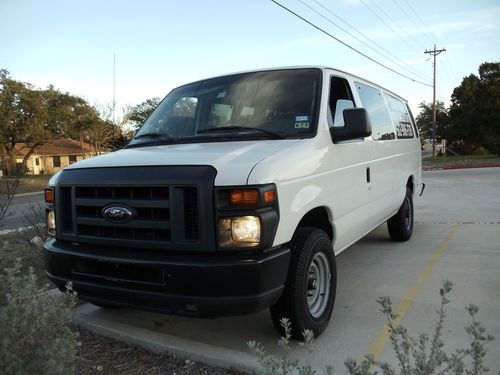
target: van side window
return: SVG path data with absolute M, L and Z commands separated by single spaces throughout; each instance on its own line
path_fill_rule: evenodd
M 330 92 L 328 114 L 328 121 L 329 127 L 344 127 L 343 113 L 344 109 L 350 108 L 354 108 L 354 104 L 351 91 L 349 84 L 345 79 L 338 77 L 332 77 L 330 84 Z
M 417 139 L 419 136 L 419 134 L 417 126 L 412 113 L 407 103 L 406 104 L 406 108 L 410 117 Z
M 412 125 L 411 120 L 405 105 L 401 100 L 394 97 L 386 93 L 386 97 L 393 123 L 396 130 L 396 135 L 398 139 L 403 139 L 414 138 L 414 130 Z
M 393 125 L 384 98 L 379 90 L 373 87 L 361 83 L 355 82 L 363 106 L 368 112 L 372 127 L 372 136 L 374 140 L 390 140 L 395 139 L 395 135 Z

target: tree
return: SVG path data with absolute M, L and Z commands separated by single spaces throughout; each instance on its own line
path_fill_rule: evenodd
M 130 122 L 136 127 L 141 126 L 151 114 L 158 105 L 160 103 L 161 99 L 157 97 L 153 97 L 131 108 L 126 115 L 126 119 Z
M 62 137 L 75 139 L 79 139 L 79 132 L 90 126 L 92 122 L 96 122 L 99 116 L 95 110 L 82 98 L 66 93 L 60 92 L 51 85 L 47 89 L 42 92 L 44 97 L 44 104 L 46 105 L 49 115 L 47 123 L 47 130 L 56 138 Z
M 26 143 L 27 151 L 22 161 L 23 166 L 34 151 L 36 147 L 44 143 L 51 137 L 46 126 L 49 115 L 47 108 L 44 104 L 44 100 L 42 92 L 35 89 L 32 85 L 11 79 L 7 70 L 0 70 L 0 142 L 2 150 L 2 160 L 8 162 L 2 166 L 8 174 L 13 174 L 17 171 L 16 159 L 16 155 L 19 150 L 15 147 L 20 143 Z
M 432 103 L 421 102 L 419 105 L 420 112 L 416 119 L 417 125 L 422 136 L 427 139 L 431 139 L 433 134 L 433 108 Z M 435 135 L 437 139 L 446 139 L 449 137 L 450 119 L 448 111 L 442 101 L 436 101 L 436 133 Z
M 454 89 L 451 100 L 450 114 L 453 125 L 453 136 L 455 143 L 468 146 L 471 148 L 482 146 L 492 153 L 500 154 L 500 62 L 491 63 L 485 62 L 479 68 L 479 77 L 473 74 L 463 79 L 461 85 Z
M 105 147 L 109 148 L 113 151 L 118 150 L 125 146 L 129 139 L 123 129 L 128 120 L 127 116 L 130 110 L 128 106 L 125 106 L 122 110 L 123 115 L 116 117 L 113 114 L 113 105 L 110 103 L 104 104 L 95 103 L 93 106 L 98 113 L 101 120 L 101 124 L 102 128 L 100 132 L 93 132 L 97 139 Z M 100 133 L 101 137 L 98 136 Z

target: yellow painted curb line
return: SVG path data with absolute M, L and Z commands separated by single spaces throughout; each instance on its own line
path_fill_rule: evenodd
M 421 270 L 418 276 L 407 293 L 400 302 L 397 307 L 395 313 L 399 316 L 394 322 L 395 326 L 399 325 L 401 321 L 405 316 L 418 293 L 422 284 L 426 281 L 433 267 L 437 261 L 442 255 L 448 244 L 460 226 L 460 224 L 454 224 L 448 231 L 443 241 L 438 246 L 432 256 Z M 387 324 L 385 324 L 376 337 L 370 345 L 368 353 L 373 355 L 376 360 L 380 360 L 386 345 L 389 339 L 389 333 Z

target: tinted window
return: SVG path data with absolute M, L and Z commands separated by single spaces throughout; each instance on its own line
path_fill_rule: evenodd
M 410 117 L 407 111 L 406 106 L 401 100 L 394 97 L 390 95 L 386 95 L 386 97 L 392 119 L 396 133 L 397 138 L 414 138 L 414 132 Z
M 278 133 L 284 137 L 300 137 L 314 134 L 316 128 L 318 100 L 321 83 L 321 71 L 317 69 L 295 69 L 240 74 L 216 78 L 184 86 L 174 90 L 166 97 L 138 132 L 136 137 L 149 133 L 157 133 L 175 138 L 175 141 L 196 142 L 217 139 L 260 137 L 270 136 L 258 129 Z M 155 138 L 146 136 L 131 142 L 140 144 L 155 142 Z M 215 129 L 220 131 L 209 131 Z M 256 132 L 253 128 L 258 128 Z
M 419 133 L 413 116 L 411 111 L 407 103 L 406 104 L 406 108 L 411 120 L 414 130 L 415 133 L 417 137 L 419 137 Z
M 363 106 L 368 112 L 372 127 L 372 137 L 376 140 L 384 140 L 395 139 L 394 128 L 384 98 L 379 90 L 370 86 L 356 82 L 356 86 Z
M 345 79 L 338 77 L 332 77 L 330 86 L 329 109 L 328 119 L 329 127 L 344 127 L 343 110 L 349 108 L 354 108 L 354 103 L 352 98 L 352 94 L 350 89 L 349 84 Z

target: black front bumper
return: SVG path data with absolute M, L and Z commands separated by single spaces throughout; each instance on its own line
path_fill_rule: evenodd
M 214 317 L 247 314 L 263 310 L 276 302 L 282 293 L 288 270 L 290 255 L 289 248 L 282 248 L 263 253 L 231 254 L 224 254 L 220 252 L 187 254 L 156 251 L 128 255 L 94 245 L 85 247 L 51 239 L 44 244 L 44 257 L 47 276 L 57 287 L 63 290 L 67 282 L 71 281 L 80 298 L 92 302 L 120 305 L 178 315 L 200 317 Z

